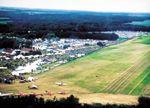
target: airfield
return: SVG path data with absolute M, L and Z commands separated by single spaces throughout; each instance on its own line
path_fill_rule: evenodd
M 37 74 L 34 74 L 31 76 L 39 78 L 35 82 L 23 83 L 19 83 L 19 81 L 15 81 L 15 83 L 10 85 L 0 84 L 0 91 L 7 92 L 16 94 L 23 93 L 34 93 L 41 94 L 45 92 L 45 90 L 50 91 L 54 94 L 50 96 L 42 96 L 46 98 L 53 98 L 54 96 L 58 97 L 64 97 L 68 96 L 72 94 L 80 98 L 82 102 L 96 102 L 98 101 L 106 103 L 109 102 L 115 103 L 136 104 L 138 96 L 150 96 L 150 36 L 142 36 L 132 39 L 120 44 L 107 47 L 77 59 L 65 64 L 59 66 L 46 72 Z M 32 90 L 29 89 L 28 86 L 34 84 L 38 86 L 38 89 Z M 61 90 L 65 91 L 65 95 L 58 94 Z M 63 82 L 65 85 L 59 85 L 55 82 Z M 115 100 L 113 101 L 110 102 L 110 100 Z

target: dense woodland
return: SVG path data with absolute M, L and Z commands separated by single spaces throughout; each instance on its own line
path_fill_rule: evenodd
M 0 105 L 5 108 L 149 108 L 150 104 L 150 98 L 144 97 L 140 97 L 138 101 L 139 101 L 139 104 L 137 105 L 125 105 L 109 104 L 103 105 L 99 103 L 91 104 L 83 104 L 79 103 L 79 99 L 75 97 L 72 94 L 71 96 L 67 98 L 63 98 L 59 100 L 58 101 L 55 97 L 53 100 L 46 100 L 46 101 L 42 98 L 37 98 L 33 95 L 29 96 L 16 96 L 6 97 L 8 96 L 4 97 L 0 97 Z
M 9 38 L 4 36 L 6 35 L 2 35 L 1 34 L 2 38 L 0 38 L 0 48 L 11 48 L 15 49 L 16 48 L 20 48 L 20 44 L 21 46 L 22 47 L 30 48 L 32 45 L 32 41 L 31 40 L 21 41 L 15 38 Z
M 61 38 L 61 37 L 66 38 L 70 37 L 73 38 L 83 38 L 104 39 L 110 39 L 114 40 L 116 39 L 116 35 L 112 34 L 108 34 L 97 33 L 93 33 L 89 34 L 86 32 L 105 31 L 123 30 L 136 31 L 150 31 L 150 27 L 146 26 L 138 26 L 126 24 L 133 21 L 140 21 L 149 20 L 150 18 L 150 14 L 142 13 L 144 14 L 136 13 L 104 13 L 92 12 L 72 11 L 65 11 L 55 10 L 57 11 L 51 10 L 31 10 L 27 9 L 7 8 L 0 8 L 0 17 L 1 17 L 0 21 L 4 20 L 8 23 L 6 24 L 1 24 L 0 22 L 0 33 L 12 33 L 16 35 L 16 36 L 20 36 L 28 38 L 40 38 L 44 36 L 48 33 L 52 32 L 54 33 Z

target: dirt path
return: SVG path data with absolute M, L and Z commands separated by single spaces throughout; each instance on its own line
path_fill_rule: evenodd
M 123 104 L 130 105 L 134 105 L 138 104 L 138 96 L 125 95 L 119 94 L 115 95 L 117 94 L 113 94 L 99 93 L 94 93 L 92 94 L 73 94 L 74 96 L 79 98 L 79 101 L 82 103 L 86 103 L 90 104 L 95 103 L 108 104 L 106 103 L 113 104 Z M 64 98 L 65 98 L 71 95 L 72 94 L 69 94 L 65 95 L 55 95 L 49 96 L 44 96 L 45 99 L 53 99 L 54 97 L 55 96 L 56 96 L 57 99 Z
M 91 94 L 80 96 L 79 95 L 80 99 L 80 102 L 83 103 L 100 103 L 105 104 L 109 103 L 110 104 L 115 104 L 113 103 L 118 104 L 126 104 L 133 105 L 138 104 L 138 97 L 136 96 L 123 95 L 119 94 L 118 95 L 110 94 L 99 93 L 97 94 Z

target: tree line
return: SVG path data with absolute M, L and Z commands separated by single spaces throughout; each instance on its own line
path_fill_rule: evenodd
M 59 101 L 55 96 L 54 98 L 50 100 L 48 99 L 49 100 L 45 100 L 42 98 L 38 98 L 33 95 L 29 95 L 31 96 L 10 96 L 0 97 L 0 104 L 2 107 L 9 108 L 149 108 L 150 106 L 150 98 L 146 97 L 140 97 L 138 100 L 139 103 L 136 105 L 132 105 L 116 104 L 106 104 L 106 105 L 99 103 L 89 104 L 83 103 L 85 104 L 81 103 L 80 103 L 78 98 L 73 96 L 74 95 L 70 95 L 70 96 L 66 98 L 61 98 Z

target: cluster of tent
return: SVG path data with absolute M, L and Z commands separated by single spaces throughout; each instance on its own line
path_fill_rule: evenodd
M 20 66 L 13 71 L 12 74 L 13 75 L 19 76 L 21 74 L 34 72 L 39 70 L 37 69 L 41 66 L 38 65 L 41 63 L 41 59 L 37 59 L 39 60 L 32 62 L 34 63 L 29 63 L 24 66 Z
M 26 79 L 25 78 L 20 80 L 20 83 L 31 82 L 37 80 L 39 78 L 29 77 Z

